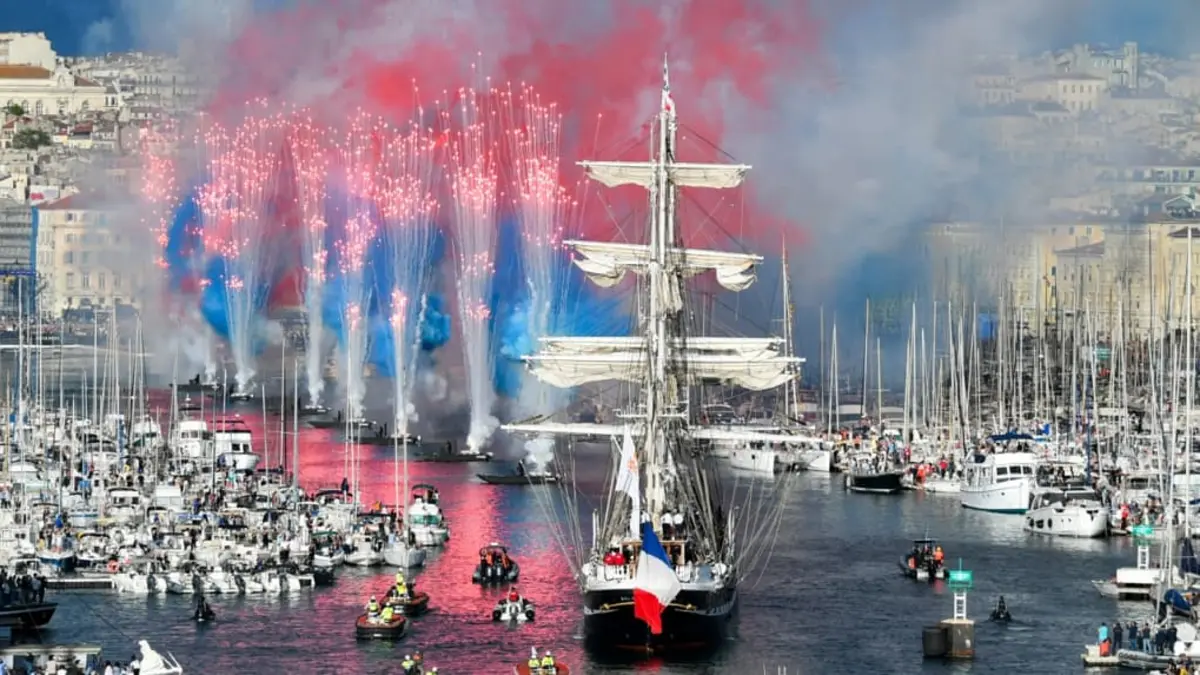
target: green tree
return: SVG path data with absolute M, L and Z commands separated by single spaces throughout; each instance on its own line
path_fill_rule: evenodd
M 36 149 L 41 147 L 50 145 L 52 140 L 49 134 L 43 130 L 29 128 L 18 131 L 14 135 L 12 145 L 13 149 Z
M 26 112 L 22 106 L 18 104 L 14 103 L 5 107 L 4 110 L 8 115 L 19 117 L 25 116 Z

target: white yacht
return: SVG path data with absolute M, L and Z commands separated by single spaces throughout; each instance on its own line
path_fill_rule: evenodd
M 1105 536 L 1108 532 L 1109 520 L 1108 512 L 1096 498 L 1094 491 L 1083 489 L 1067 489 L 1040 487 L 1034 489 L 1023 527 L 1025 531 L 1053 536 L 1081 538 L 1096 538 Z
M 106 496 L 107 500 L 104 509 L 105 515 L 117 524 L 126 524 L 134 522 L 142 516 L 144 509 L 141 492 L 133 488 L 121 487 L 110 489 Z
M 172 429 L 170 446 L 178 453 L 179 457 L 190 460 L 197 460 L 212 457 L 212 436 L 209 432 L 207 423 L 203 420 L 185 419 L 176 423 Z
M 988 512 L 1012 514 L 1024 514 L 1028 510 L 1034 486 L 1038 459 L 1034 453 L 1024 452 L 995 452 L 990 454 L 976 454 L 965 463 L 960 499 L 963 507 Z
M 413 487 L 412 494 L 413 500 L 405 515 L 406 524 L 411 530 L 418 546 L 439 546 L 445 543 L 449 538 L 449 530 L 438 503 L 440 498 L 438 491 L 432 485 L 424 484 L 419 484 Z
M 259 462 L 259 456 L 253 452 L 253 439 L 251 431 L 244 421 L 239 418 L 232 418 L 216 422 L 212 434 L 212 439 L 218 467 L 241 472 L 251 472 L 255 470 Z

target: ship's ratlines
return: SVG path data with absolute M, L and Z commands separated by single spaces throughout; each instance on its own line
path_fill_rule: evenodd
M 712 272 L 723 289 L 741 292 L 755 281 L 759 255 L 685 248 L 677 231 L 677 207 L 682 189 L 730 189 L 740 185 L 751 167 L 739 164 L 702 164 L 676 161 L 677 117 L 665 62 L 661 109 L 651 127 L 653 153 L 649 162 L 581 161 L 588 176 L 606 187 L 636 185 L 648 190 L 650 215 L 646 243 L 563 242 L 574 253 L 573 262 L 595 285 L 612 288 L 628 275 L 637 276 L 637 329 L 628 337 L 546 337 L 539 340 L 539 350 L 524 360 L 534 376 L 548 385 L 565 388 L 609 380 L 624 381 L 630 388 L 630 409 L 619 415 L 619 424 L 539 423 L 505 425 L 508 431 L 536 435 L 564 434 L 579 437 L 609 437 L 622 450 L 611 477 L 615 490 L 603 509 L 592 514 L 592 539 L 583 560 L 574 560 L 582 589 L 587 643 L 593 649 L 628 648 L 667 650 L 719 644 L 737 607 L 739 569 L 750 566 L 744 552 L 758 539 L 774 536 L 779 511 L 733 508 L 724 498 L 711 454 L 699 441 L 718 432 L 727 441 L 731 432 L 698 425 L 698 388 L 716 381 L 759 392 L 783 386 L 796 377 L 803 360 L 789 355 L 783 339 L 772 337 L 753 338 L 696 336 L 689 328 L 687 280 Z M 661 606 L 661 630 L 655 632 L 635 611 L 637 591 L 644 591 L 645 575 L 639 576 L 643 540 L 641 523 L 649 522 L 666 555 L 668 568 L 678 579 Z M 753 512 L 738 519 L 775 519 L 773 523 L 735 522 L 735 514 Z M 573 534 L 582 540 L 580 527 Z

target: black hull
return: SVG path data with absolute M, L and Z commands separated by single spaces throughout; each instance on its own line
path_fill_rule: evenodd
M 312 570 L 312 574 L 315 586 L 324 587 L 333 586 L 335 582 L 335 575 L 332 567 L 326 568 L 319 567 Z
M 46 626 L 52 619 L 57 607 L 57 603 L 49 602 L 18 606 L 10 605 L 0 609 L 0 626 L 10 626 L 16 630 L 33 630 Z
M 693 653 L 713 650 L 723 644 L 731 622 L 736 613 L 737 595 L 736 588 L 725 588 L 715 592 L 683 590 L 662 615 L 662 634 L 652 636 L 646 623 L 635 617 L 631 590 L 595 591 L 584 593 L 585 611 L 584 632 L 587 649 L 600 652 Z
M 405 440 L 394 438 L 390 436 L 382 436 L 370 435 L 355 439 L 359 445 L 376 446 L 387 446 L 385 447 L 402 446 L 405 444 Z M 420 437 L 410 435 L 407 439 L 407 443 L 410 447 L 415 447 L 420 445 L 421 441 Z
M 556 484 L 560 482 L 559 476 L 528 476 L 509 474 L 476 474 L 479 479 L 488 484 L 495 485 L 515 486 L 534 485 Z
M 476 454 L 457 453 L 453 454 L 443 454 L 427 455 L 418 457 L 417 461 L 421 462 L 436 463 L 462 463 L 485 462 L 490 462 L 492 458 L 491 455 L 483 454 Z
M 184 384 L 178 384 L 174 385 L 177 392 L 182 393 L 212 393 L 220 390 L 220 386 L 216 384 L 203 384 L 188 383 Z
M 887 472 L 875 474 L 848 474 L 846 480 L 846 486 L 850 491 L 880 494 L 895 494 L 901 492 L 904 488 L 902 480 L 904 475 L 902 472 Z
M 344 422 L 340 422 L 336 420 L 326 419 L 311 419 L 306 421 L 306 424 L 310 427 L 320 429 L 330 429 L 344 426 Z

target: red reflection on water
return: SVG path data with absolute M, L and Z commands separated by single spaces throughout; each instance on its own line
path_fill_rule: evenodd
M 409 484 L 430 483 L 440 490 L 442 507 L 450 526 L 451 539 L 442 550 L 431 550 L 425 568 L 411 575 L 419 588 L 431 594 L 433 611 L 411 622 L 409 635 L 395 648 L 377 643 L 360 644 L 339 661 L 357 672 L 367 672 L 378 659 L 395 659 L 420 648 L 428 664 L 463 672 L 489 672 L 526 659 L 530 648 L 551 649 L 564 664 L 579 666 L 583 654 L 577 645 L 581 601 L 574 579 L 548 522 L 545 492 L 540 497 L 527 487 L 490 486 L 477 481 L 475 473 L 490 469 L 487 465 L 409 462 Z M 521 569 L 518 590 L 537 605 L 536 622 L 514 628 L 491 622 L 491 608 L 506 593 L 508 587 L 484 588 L 470 582 L 480 547 L 493 541 L 506 545 Z M 333 590 L 316 594 L 311 612 L 323 628 L 352 635 L 354 621 L 371 595 L 383 593 L 395 578 L 392 568 L 343 569 Z M 348 449 L 336 430 L 300 429 L 300 485 L 307 490 L 338 485 L 344 477 L 353 479 L 347 468 Z M 396 465 L 392 447 L 360 446 L 358 479 L 363 503 L 394 502 Z M 245 414 L 258 453 L 276 466 L 280 456 L 279 419 Z M 290 466 L 292 449 L 288 437 L 282 454 Z

